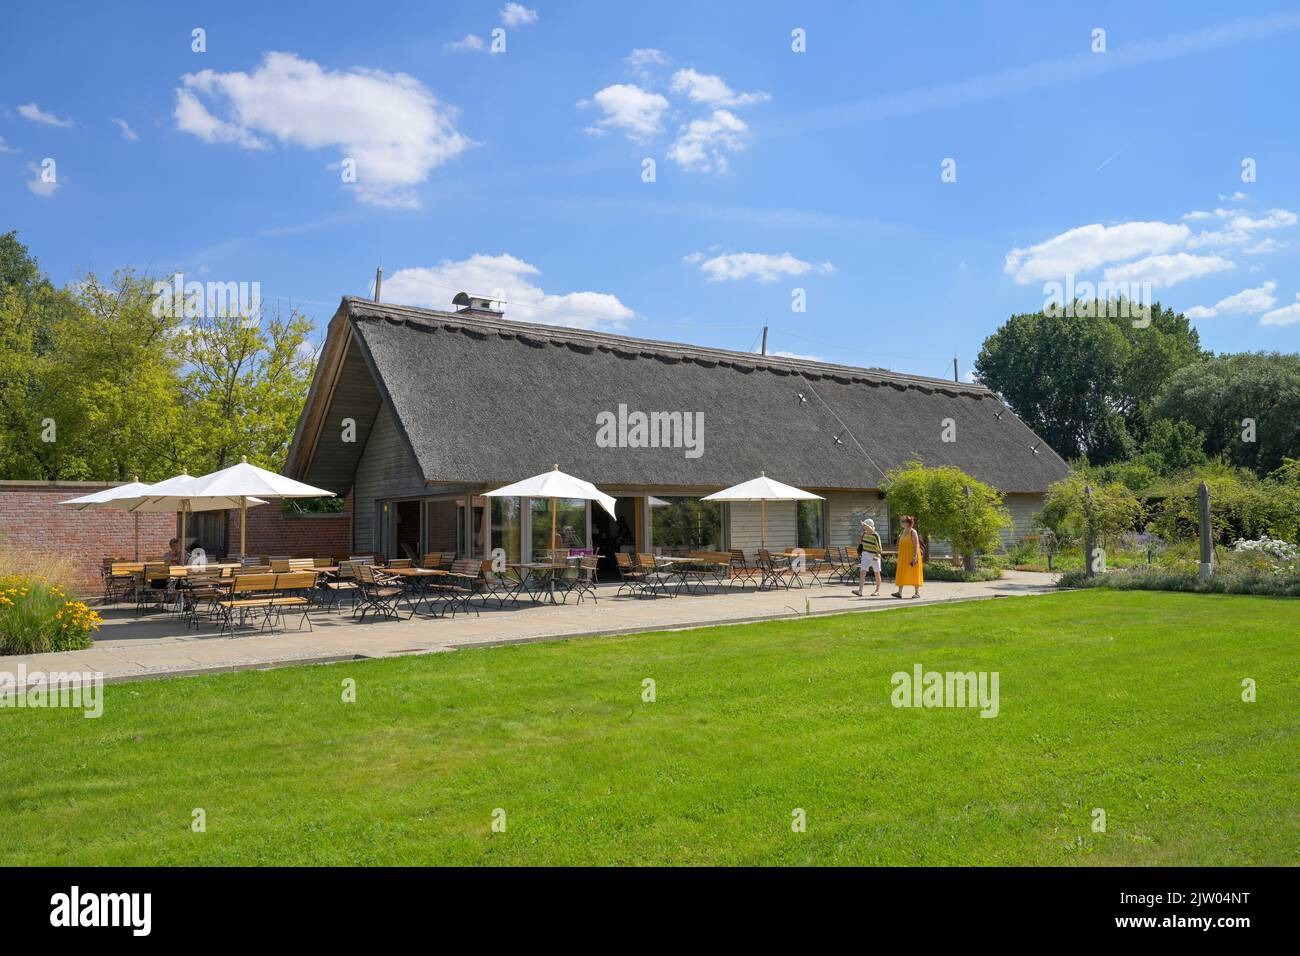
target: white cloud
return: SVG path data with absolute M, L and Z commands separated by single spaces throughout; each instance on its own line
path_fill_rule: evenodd
M 1184 281 L 1221 271 L 1235 269 L 1235 265 L 1230 261 L 1219 256 L 1198 256 L 1183 252 L 1148 257 L 1123 265 L 1107 268 L 1104 274 L 1108 282 L 1151 282 L 1154 287 L 1168 287 Z
M 746 93 L 735 93 L 719 76 L 700 73 L 693 69 L 688 68 L 679 70 L 673 75 L 670 88 L 673 93 L 685 93 L 692 102 L 701 103 L 711 107 L 737 107 L 765 101 L 770 97 L 764 92 Z
M 447 43 L 444 48 L 447 52 L 482 52 L 486 50 L 486 46 L 484 40 L 480 37 L 474 34 L 467 34 L 465 37 L 458 41 Z
M 642 83 L 649 84 L 652 80 L 655 67 L 664 66 L 670 64 L 670 58 L 660 50 L 653 48 L 635 48 L 623 59 L 629 71 L 640 79 Z
M 46 181 L 42 179 L 40 167 L 34 163 L 29 163 L 28 168 L 32 175 L 32 179 L 26 181 L 26 186 L 33 194 L 43 198 L 48 198 L 54 195 L 60 185 L 58 181 Z
M 537 22 L 538 16 L 536 10 L 527 8 L 517 2 L 509 2 L 499 13 L 502 23 L 509 27 L 513 27 L 531 24 Z
M 1234 314 L 1256 314 L 1271 309 L 1277 302 L 1274 292 L 1277 286 L 1276 282 L 1270 280 L 1255 288 L 1248 288 L 1220 300 L 1212 307 L 1196 306 L 1186 310 L 1184 314 L 1191 319 L 1211 318 L 1219 315 Z
M 270 52 L 252 73 L 205 70 L 182 77 L 183 88 L 178 88 L 175 115 L 178 128 L 208 142 L 232 142 L 250 150 L 269 147 L 268 138 L 309 149 L 337 148 L 340 158 L 356 162 L 358 199 L 380 205 L 414 207 L 420 205 L 412 188 L 426 181 L 432 169 L 456 157 L 473 143 L 455 127 L 456 109 L 442 103 L 414 77 L 368 69 L 330 70 L 290 53 Z M 225 119 L 214 115 L 200 98 L 224 107 Z
M 112 121 L 119 128 L 124 139 L 133 142 L 138 141 L 139 137 L 138 135 L 125 120 L 118 118 L 113 118 Z
M 1215 210 L 1216 214 L 1227 220 L 1223 229 L 1202 232 L 1190 237 L 1187 242 L 1188 248 L 1198 248 L 1206 246 L 1238 245 L 1250 241 L 1253 233 L 1263 230 L 1279 229 L 1295 225 L 1298 219 L 1294 212 L 1283 209 L 1273 209 L 1268 211 L 1263 218 L 1255 218 L 1246 214 L 1237 214 L 1224 210 Z
M 1241 191 L 1237 191 L 1229 195 L 1217 194 L 1220 201 L 1240 202 L 1248 199 L 1248 195 Z
M 1244 253 L 1248 255 L 1257 254 L 1266 254 L 1274 252 L 1286 247 L 1287 244 L 1278 241 L 1270 237 L 1262 240 L 1258 243 L 1244 250 Z
M 173 114 L 179 130 L 190 133 L 209 143 L 234 143 L 246 149 L 265 149 L 270 147 L 269 143 L 237 124 L 226 122 L 212 115 L 193 93 L 185 89 L 177 89 L 177 101 Z
M 1042 243 L 1026 248 L 1015 248 L 1006 256 L 1004 271 L 1013 276 L 1018 284 L 1027 284 L 1036 280 L 1060 279 L 1069 274 L 1083 273 L 1108 263 L 1166 251 L 1183 242 L 1191 232 L 1187 225 L 1154 222 L 1130 222 L 1108 227 L 1098 224 L 1092 224 L 1071 229 Z
M 1297 302 L 1289 305 L 1266 313 L 1261 317 L 1260 324 L 1282 326 L 1300 323 L 1300 293 L 1296 293 Z
M 748 126 L 728 110 L 714 110 L 710 117 L 697 119 L 680 128 L 677 138 L 667 151 L 668 158 L 676 162 L 683 168 L 690 171 L 726 173 L 729 169 L 726 152 L 737 152 L 745 148 Z
M 589 100 L 580 101 L 579 107 L 586 107 L 593 103 L 603 111 L 604 117 L 598 120 L 593 132 L 600 132 L 607 128 L 623 130 L 630 139 L 642 141 L 662 131 L 662 119 L 669 106 L 668 100 L 660 94 L 647 91 L 633 84 L 614 84 L 599 91 Z
M 34 101 L 28 104 L 20 105 L 17 109 L 19 114 L 30 121 L 45 125 L 64 128 L 74 126 L 73 121 L 69 118 L 61 118 L 53 114 L 42 111 Z
M 828 273 L 835 271 L 831 263 L 814 264 L 799 259 L 790 254 L 738 253 L 722 254 L 706 260 L 703 253 L 696 252 L 684 257 L 683 261 L 692 264 L 697 264 L 711 281 L 741 280 L 754 277 L 761 283 L 774 282 L 782 276 L 798 276 L 813 272 Z
M 505 299 L 505 316 L 516 320 L 591 329 L 623 328 L 623 323 L 635 317 L 635 313 L 612 294 L 587 291 L 558 294 L 546 292 L 534 281 L 541 273 L 537 267 L 508 254 L 496 255 L 475 254 L 466 260 L 444 261 L 433 267 L 403 269 L 384 279 L 383 296 L 385 301 L 449 310 L 452 296 L 460 290 Z
M 1213 214 L 1207 211 L 1201 210 L 1196 210 L 1183 215 L 1182 219 L 1189 221 L 1207 220 L 1213 218 Z
M 14 153 L 18 151 L 8 146 L 3 136 L 0 136 L 0 154 L 7 153 Z

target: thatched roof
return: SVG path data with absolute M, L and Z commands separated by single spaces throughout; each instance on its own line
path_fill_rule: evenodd
M 340 305 L 290 454 L 288 474 L 308 481 L 325 466 L 311 467 L 322 423 L 342 417 L 348 409 L 318 407 L 348 400 L 359 407 L 368 427 L 379 401 L 388 402 L 425 481 L 505 483 L 558 465 L 600 485 L 717 488 L 754 477 L 762 470 L 784 482 L 810 489 L 873 489 L 882 486 L 883 472 L 917 458 L 928 465 L 952 464 L 1007 492 L 1040 492 L 1067 473 L 1067 465 L 987 389 L 977 385 L 797 359 L 759 355 L 520 322 L 493 316 L 457 314 L 384 304 L 348 297 Z M 621 404 L 629 411 L 703 413 L 703 454 L 690 459 L 681 448 L 600 447 L 597 440 L 598 415 L 617 412 Z M 333 390 L 347 367 L 361 368 L 364 361 L 378 392 L 369 398 L 340 399 Z M 943 441 L 946 419 L 955 423 L 955 442 Z

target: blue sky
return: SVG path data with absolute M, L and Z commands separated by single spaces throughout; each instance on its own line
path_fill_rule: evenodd
M 507 316 L 748 350 L 766 321 L 772 350 L 942 377 L 955 354 L 966 374 L 984 338 L 1013 313 L 1041 308 L 1046 281 L 1148 280 L 1160 302 L 1192 313 L 1205 345 L 1217 351 L 1296 349 L 1300 341 L 1300 131 L 1294 115 L 1300 80 L 1300 13 L 1286 4 L 707 4 L 497 3 L 20 5 L 7 8 L 0 40 L 0 231 L 15 228 L 56 282 L 127 266 L 204 281 L 259 281 L 264 299 L 285 299 L 323 323 L 343 294 L 369 294 L 376 264 L 385 267 L 384 298 L 446 308 L 455 289 L 505 294 Z M 794 29 L 806 31 L 806 53 L 791 50 Z M 806 312 L 791 311 L 794 289 L 805 289 Z M 956 181 L 941 181 L 943 160 L 955 159 Z M 194 28 L 205 30 L 206 52 L 192 50 Z M 1093 52 L 1095 28 L 1105 29 L 1105 52 Z M 43 160 L 54 159 L 54 182 L 41 180 Z M 643 182 L 643 160 L 654 160 L 654 182 Z

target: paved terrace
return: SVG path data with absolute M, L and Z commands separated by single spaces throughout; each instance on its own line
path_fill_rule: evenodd
M 499 610 L 493 601 L 479 613 L 435 618 L 424 612 L 411 619 L 355 621 L 347 612 L 312 612 L 313 631 L 293 630 L 299 617 L 290 613 L 285 620 L 290 630 L 260 633 L 250 630 L 219 638 L 216 626 L 189 630 L 173 613 L 135 616 L 134 610 L 104 609 L 105 622 L 92 649 L 0 658 L 0 670 L 14 673 L 22 663 L 28 671 L 100 671 L 108 682 L 230 670 L 431 653 L 532 641 L 676 629 L 853 612 L 875 612 L 904 607 L 1004 597 L 1027 596 L 1052 592 L 1053 574 L 1008 571 L 1000 581 L 972 583 L 926 583 L 920 599 L 893 599 L 887 582 L 879 598 L 855 597 L 848 586 L 837 584 L 761 592 L 750 590 L 651 599 L 615 595 L 615 585 L 601 585 L 598 601 L 544 607 L 525 603 Z

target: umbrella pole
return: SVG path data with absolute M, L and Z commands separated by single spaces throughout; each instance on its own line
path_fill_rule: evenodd
M 186 511 L 184 503 L 182 503 L 181 514 L 181 533 L 180 548 L 179 552 L 182 564 L 186 564 Z
M 760 547 L 765 550 L 765 500 L 760 500 Z
M 133 514 L 134 522 L 134 561 L 139 561 L 139 517 L 138 512 Z
M 551 553 L 549 557 L 554 561 L 554 553 L 556 549 L 556 498 L 552 497 L 551 500 Z
M 241 529 L 240 548 L 240 556 L 242 560 L 246 555 L 246 497 L 241 494 L 240 499 Z

